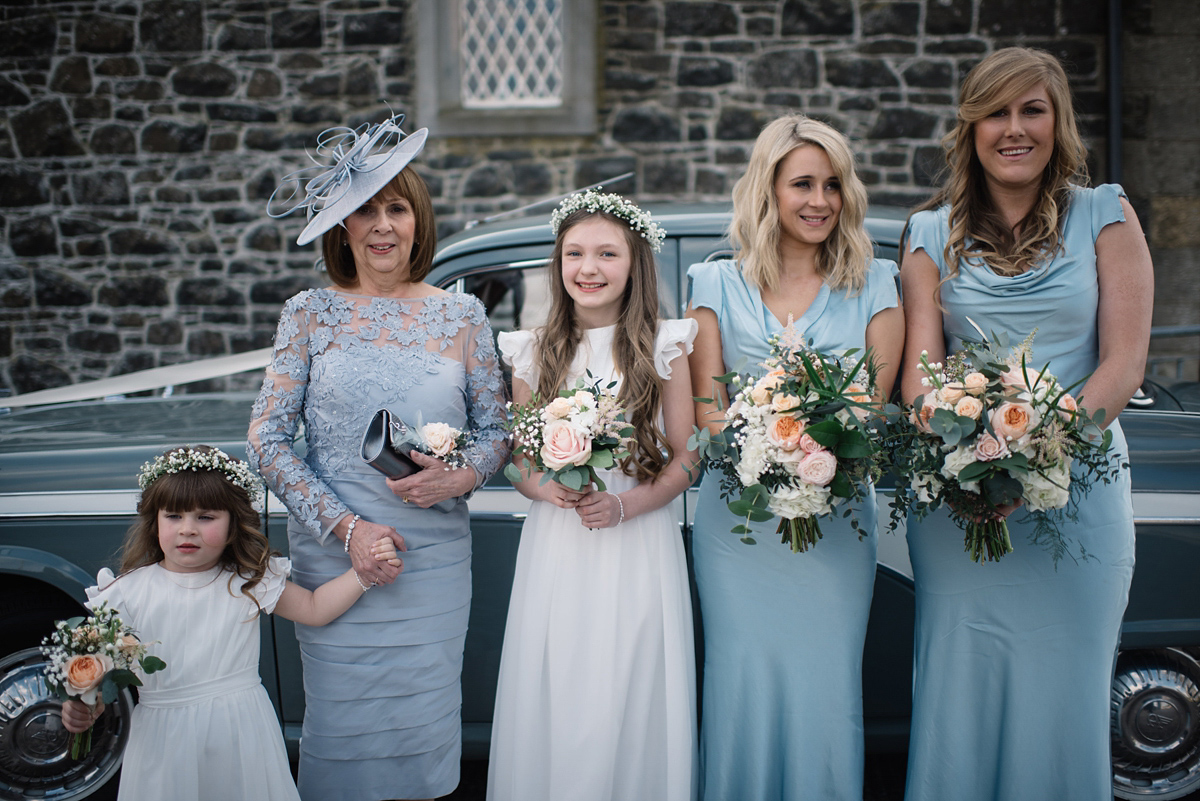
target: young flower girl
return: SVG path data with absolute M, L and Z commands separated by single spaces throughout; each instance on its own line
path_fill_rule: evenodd
M 549 402 L 578 379 L 619 382 L 619 399 L 635 432 L 631 458 L 609 470 L 597 470 L 606 490 L 588 484 L 577 492 L 534 471 L 516 487 L 533 501 L 521 537 L 497 689 L 487 794 L 490 801 L 692 799 L 695 792 L 696 715 L 692 615 L 684 553 L 677 516 L 668 504 L 690 484 L 694 455 L 686 446 L 694 421 L 687 356 L 697 329 L 693 321 L 660 320 L 654 254 L 664 235 L 646 212 L 618 196 L 590 191 L 567 198 L 551 218 L 556 237 L 550 272 L 552 302 L 547 324 L 541 330 L 500 334 L 501 355 L 513 368 L 514 403 Z
M 199 445 L 172 449 L 141 469 L 138 517 L 126 536 L 120 577 L 105 568 L 97 576 L 97 587 L 88 590 L 89 607 L 107 602 L 167 664 L 166 669 L 145 677 L 134 712 L 120 780 L 119 800 L 161 798 L 185 801 L 204 799 L 298 799 L 277 718 L 259 676 L 259 614 L 274 612 L 297 622 L 320 626 L 338 617 L 371 587 L 350 570 L 311 592 L 287 580 L 290 560 L 272 555 L 252 503 L 261 491 L 257 478 L 244 463 L 215 448 Z M 68 731 L 83 732 L 104 712 L 102 704 L 93 709 L 78 701 L 65 701 L 61 716 Z M 374 558 L 401 565 L 390 539 L 377 541 Z

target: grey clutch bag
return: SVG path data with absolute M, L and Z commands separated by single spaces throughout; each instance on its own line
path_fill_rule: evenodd
M 393 434 L 393 424 L 390 412 L 384 408 L 375 413 L 364 433 L 361 445 L 361 457 L 363 461 L 388 477 L 394 479 L 404 478 L 423 469 L 403 452 L 396 450 Z

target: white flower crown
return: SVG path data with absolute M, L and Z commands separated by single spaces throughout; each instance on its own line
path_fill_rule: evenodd
M 594 189 L 590 189 L 582 193 L 573 194 L 564 199 L 559 206 L 551 215 L 550 225 L 556 237 L 563 221 L 571 214 L 578 211 L 603 212 L 619 218 L 627 223 L 629 227 L 648 241 L 653 252 L 659 253 L 665 237 L 665 231 L 653 221 L 650 213 L 639 208 L 636 204 L 616 194 L 602 193 Z
M 144 492 L 153 482 L 164 475 L 177 473 L 187 470 L 197 471 L 204 470 L 220 472 L 233 484 L 245 490 L 249 496 L 252 504 L 258 504 L 262 491 L 261 481 L 245 462 L 234 458 L 217 448 L 207 451 L 201 451 L 187 446 L 159 456 L 152 462 L 148 462 L 143 465 L 138 477 L 139 488 Z

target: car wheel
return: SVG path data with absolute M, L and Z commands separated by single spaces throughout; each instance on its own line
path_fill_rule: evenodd
M 1119 656 L 1111 697 L 1112 754 L 1114 770 L 1114 794 L 1123 799 L 1152 799 L 1162 801 L 1181 798 L 1200 789 L 1200 663 L 1183 651 L 1170 649 L 1160 651 L 1126 652 Z
M 49 801 L 66 801 L 90 796 L 106 784 L 119 768 L 128 736 L 133 700 L 129 690 L 122 690 L 116 702 L 109 705 L 93 728 L 91 752 L 76 761 L 69 757 L 69 733 L 62 725 L 60 717 L 61 702 L 44 680 L 45 657 L 35 647 L 11 654 L 0 660 L 0 799 L 45 799 Z

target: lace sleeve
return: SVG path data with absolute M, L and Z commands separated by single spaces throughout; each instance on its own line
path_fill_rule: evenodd
M 312 291 L 305 291 L 291 298 L 284 308 L 276 334 L 272 361 L 267 369 L 262 388 L 253 408 L 247 443 L 247 456 L 250 464 L 263 478 L 267 485 L 283 502 L 291 515 L 323 544 L 332 526 L 350 511 L 291 448 L 305 401 L 310 363 L 310 344 L 315 337 L 313 316 L 305 305 Z
M 471 296 L 464 368 L 467 379 L 467 418 L 472 441 L 466 453 L 468 460 L 477 473 L 476 487 L 480 486 L 497 471 L 509 456 L 510 450 L 505 424 L 507 420 L 506 394 L 495 348 L 493 335 L 483 305 Z

